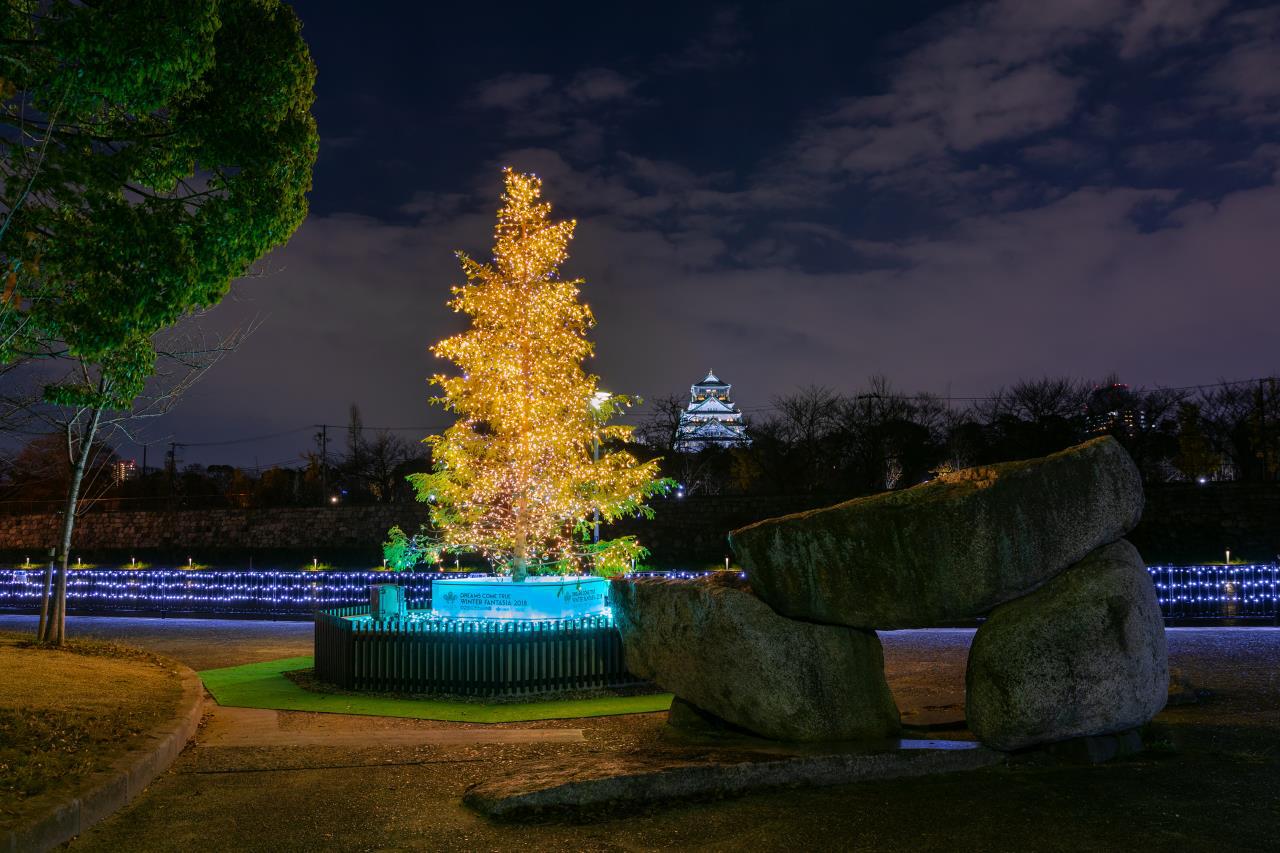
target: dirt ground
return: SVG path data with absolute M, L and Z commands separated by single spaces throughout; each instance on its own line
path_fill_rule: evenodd
M 369 741 L 341 745 L 236 746 L 211 722 L 196 745 L 131 806 L 72 844 L 72 849 L 97 850 L 533 850 L 1060 850 L 1274 850 L 1280 847 L 1280 628 L 1170 629 L 1170 664 L 1212 695 L 1195 704 L 1170 707 L 1158 717 L 1150 736 L 1156 748 L 1140 756 L 1097 766 L 1064 765 L 1035 759 L 972 773 L 765 793 L 729 801 L 652 808 L 580 824 L 552 822 L 529 826 L 496 825 L 467 811 L 458 801 L 468 784 L 518 771 L 524 759 L 550 756 L 591 757 L 657 743 L 663 734 L 662 714 L 508 725 L 515 728 L 581 730 L 583 739 L 555 738 L 525 742 L 467 742 L 463 739 L 379 745 L 378 730 L 407 727 L 467 729 L 462 725 L 289 713 L 278 714 L 275 726 L 291 731 L 328 727 L 369 732 Z M 279 627 L 289 623 L 145 624 L 159 620 L 101 620 L 132 641 L 202 667 L 242 662 L 240 648 L 277 657 L 309 652 L 309 626 Z M 905 715 L 962 711 L 964 662 L 971 630 L 885 632 L 887 676 Z
M 98 644 L 71 643 L 61 651 L 29 646 L 12 635 L 0 635 L 0 828 L 15 827 L 78 793 L 95 772 L 104 770 L 139 741 L 142 734 L 172 717 L 181 695 L 181 682 L 173 663 Z

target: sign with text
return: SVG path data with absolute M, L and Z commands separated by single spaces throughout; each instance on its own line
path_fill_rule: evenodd
M 598 577 L 558 577 L 554 578 L 531 578 L 519 584 L 508 579 L 478 578 L 434 581 L 432 587 L 432 609 L 434 614 L 448 618 L 522 620 L 568 619 L 605 613 L 607 606 L 608 580 Z

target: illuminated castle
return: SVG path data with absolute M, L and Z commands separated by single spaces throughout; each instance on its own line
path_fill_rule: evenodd
M 718 379 L 711 370 L 703 380 L 691 386 L 691 402 L 681 415 L 673 449 L 679 452 L 695 453 L 710 447 L 730 448 L 750 446 L 751 440 L 747 435 L 742 413 L 732 401 L 730 394 L 731 385 Z

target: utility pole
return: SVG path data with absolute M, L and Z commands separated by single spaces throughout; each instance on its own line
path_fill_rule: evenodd
M 598 544 L 600 537 L 600 517 L 599 508 L 597 505 L 593 510 L 593 543 Z M 598 433 L 593 439 L 593 462 L 598 464 L 600 444 Z
M 321 443 L 321 480 L 322 490 L 321 500 L 323 504 L 328 502 L 327 473 L 327 424 L 320 424 L 321 431 L 318 436 Z
M 1261 463 L 1261 481 L 1269 481 L 1274 478 L 1271 442 L 1267 427 L 1266 408 L 1267 401 L 1266 390 L 1267 383 L 1274 383 L 1273 379 L 1259 379 L 1256 399 L 1257 403 L 1259 424 L 1259 444 L 1260 448 L 1255 454 Z M 1274 391 L 1272 396 L 1274 400 Z
M 177 443 L 171 441 L 168 454 L 167 470 L 169 507 L 170 511 L 174 509 L 175 494 L 176 450 Z
M 593 439 L 592 443 L 593 457 L 593 463 L 599 463 L 600 445 L 599 429 L 606 418 L 601 409 L 613 396 L 608 392 L 597 390 L 589 401 L 593 425 Z M 600 536 L 600 519 L 599 508 L 597 505 L 593 510 L 593 544 L 598 544 Z
M 1270 438 L 1266 436 L 1264 431 L 1264 446 L 1266 450 L 1266 461 L 1268 474 L 1268 478 L 1274 480 L 1276 473 L 1276 450 Z M 1264 383 L 1270 392 L 1270 399 L 1273 403 L 1276 399 L 1275 378 L 1267 378 Z M 1264 419 L 1265 417 L 1265 400 L 1264 398 Z

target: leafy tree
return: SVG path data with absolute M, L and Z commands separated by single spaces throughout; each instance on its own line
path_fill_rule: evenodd
M 992 398 L 979 404 L 974 413 L 986 424 L 990 437 L 987 449 L 991 456 L 981 462 L 991 462 L 1031 458 L 1049 454 L 1078 443 L 1085 434 L 1084 408 L 1088 397 L 1088 387 L 1075 379 L 1045 377 L 1037 380 L 1022 380 L 1006 388 L 999 389 Z
M 62 566 L 48 640 L 61 641 L 66 566 L 80 485 L 104 412 L 128 411 L 156 369 L 155 335 L 194 311 L 214 305 L 260 256 L 287 239 L 303 220 L 318 141 L 310 110 L 315 71 L 293 12 L 277 0 L 102 0 L 95 2 L 16 0 L 0 8 L 0 127 L 0 213 L 0 364 L 67 359 L 73 367 L 43 389 L 43 403 L 68 408 L 77 438 L 59 546 Z
M 1189 480 L 1198 480 L 1202 478 L 1216 478 L 1222 467 L 1222 454 L 1211 447 L 1202 426 L 1200 407 L 1195 403 L 1183 402 L 1178 405 L 1177 420 L 1178 424 L 1177 451 L 1173 459 L 1173 464 L 1181 474 Z
M 408 473 L 427 471 L 429 464 L 420 445 L 409 442 L 390 432 L 380 430 L 362 444 L 361 468 L 360 475 L 365 488 L 376 502 L 387 503 L 410 499 L 405 480 Z
M 1225 383 L 1218 387 L 1202 391 L 1196 401 L 1200 416 L 1198 422 L 1210 447 L 1221 454 L 1235 478 L 1246 481 L 1270 481 L 1276 478 L 1276 447 L 1280 446 L 1280 394 L 1275 393 L 1272 380 L 1257 384 Z
M 800 492 L 821 492 L 831 479 L 829 472 L 833 469 L 832 439 L 834 435 L 841 398 L 829 388 L 810 385 L 790 395 L 775 398 L 773 402 L 777 415 L 780 436 L 787 445 L 792 470 L 800 484 Z
M 68 448 L 64 436 L 54 433 L 34 437 L 15 454 L 0 477 L 0 500 L 6 513 L 48 513 L 55 510 L 65 497 L 69 479 Z M 112 466 L 117 460 L 111 449 L 99 442 L 92 450 L 85 474 L 86 492 L 93 496 L 103 493 L 112 483 Z
M 859 493 L 911 486 L 921 482 L 942 457 L 948 423 L 946 406 L 939 399 L 926 394 L 906 395 L 894 392 L 886 377 L 873 376 L 866 392 L 839 403 L 834 443 L 833 466 L 841 469 L 839 481 L 844 490 Z
M 682 413 L 685 408 L 686 400 L 675 394 L 661 397 L 655 400 L 647 407 L 649 410 L 634 433 L 639 442 L 665 454 L 672 452 Z
M 417 443 L 412 443 L 385 429 L 366 432 L 359 406 L 353 403 L 350 407 L 347 431 L 347 447 L 345 456 L 337 467 L 337 472 L 344 496 L 343 503 L 354 504 L 377 502 L 385 503 L 411 499 L 412 491 L 405 479 L 407 474 L 430 470 L 424 447 Z
M 441 551 L 437 543 L 429 537 L 425 529 L 420 529 L 419 533 L 409 537 L 399 525 L 393 525 L 388 532 L 388 540 L 383 543 L 384 562 L 387 568 L 397 572 L 411 570 L 423 562 L 434 563 L 440 561 Z
M 581 280 L 564 281 L 559 275 L 576 222 L 550 220 L 550 204 L 541 201 L 541 180 L 507 168 L 491 263 L 482 263 L 458 253 L 468 283 L 453 288 L 452 308 L 473 318 L 470 328 L 433 346 L 433 353 L 454 362 L 462 372 L 455 376 L 436 375 L 432 380 L 444 393 L 435 400 L 460 416 L 442 435 L 430 436 L 434 472 L 411 476 L 420 500 L 431 502 L 431 518 L 451 550 L 477 550 L 511 570 L 516 581 L 524 580 L 531 564 L 572 564 L 578 559 L 573 546 L 575 535 L 590 539 L 594 513 L 605 523 L 627 514 L 651 514 L 643 499 L 668 488 L 667 481 L 656 479 L 657 461 L 640 462 L 628 452 L 609 447 L 628 438 L 631 428 L 606 424 L 630 399 L 598 392 L 597 377 L 584 372 L 582 363 L 594 350 L 585 333 L 594 323 L 590 309 L 578 299 Z

